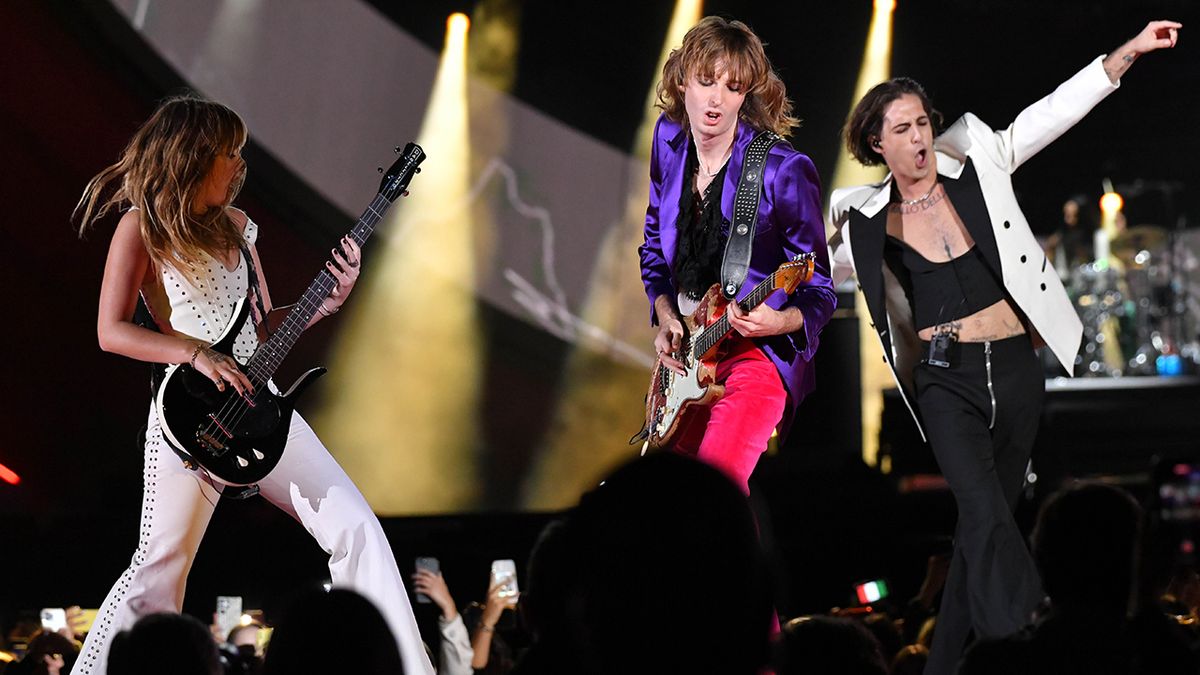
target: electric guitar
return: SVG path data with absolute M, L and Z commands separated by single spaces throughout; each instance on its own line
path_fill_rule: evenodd
M 326 369 L 319 367 L 308 370 L 282 395 L 273 394 L 267 384 L 319 307 L 336 285 L 336 279 L 323 268 L 282 322 L 258 348 L 246 366 L 238 365 L 254 386 L 254 393 L 246 400 L 231 387 L 220 392 L 211 380 L 187 364 L 168 366 L 154 400 L 165 440 L 177 453 L 206 470 L 216 481 L 233 486 L 251 485 L 266 477 L 279 461 L 284 451 L 296 398 Z M 409 142 L 382 179 L 379 192 L 348 234 L 360 246 L 364 244 L 395 199 L 407 193 L 406 188 L 426 155 L 420 146 Z M 231 357 L 234 341 L 251 312 L 248 298 L 241 298 L 235 307 L 234 317 L 211 348 Z
M 724 395 L 724 385 L 715 383 L 717 366 L 722 356 L 720 346 L 733 330 L 726 315 L 728 303 L 721 292 L 720 284 L 714 284 L 705 294 L 693 312 L 684 318 L 685 333 L 679 350 L 671 355 L 685 366 L 686 375 L 675 373 L 660 362 L 655 364 L 646 400 L 646 420 L 644 428 L 633 440 L 645 439 L 650 449 L 669 447 L 677 433 L 698 410 L 712 405 Z M 810 252 L 797 255 L 759 283 L 738 305 L 748 312 L 764 302 L 775 290 L 782 289 L 788 296 L 801 284 L 810 281 L 814 271 L 815 255 Z

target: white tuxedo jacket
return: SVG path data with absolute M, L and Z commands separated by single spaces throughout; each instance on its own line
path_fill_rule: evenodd
M 1047 96 L 1023 110 L 1006 130 L 995 131 L 969 112 L 934 140 L 937 168 L 949 198 L 982 253 L 1032 327 L 1070 374 L 1083 335 L 1081 323 L 1054 269 L 1034 237 L 1016 199 L 1011 183 L 1011 174 L 1028 159 L 1065 132 L 1119 85 L 1110 82 L 1099 57 Z M 858 280 L 887 361 L 919 428 L 922 422 L 913 410 L 912 372 L 920 356 L 919 343 L 905 292 L 882 258 L 892 179 L 890 175 L 880 183 L 836 190 L 831 194 L 829 219 L 836 231 L 829 241 L 833 283 L 839 284 L 853 274 Z

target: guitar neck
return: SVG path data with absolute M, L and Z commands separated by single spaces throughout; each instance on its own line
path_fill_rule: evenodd
M 312 318 L 316 314 L 321 303 L 330 295 L 336 284 L 336 279 L 326 269 L 322 269 L 308 287 L 283 321 L 266 342 L 261 345 L 251 359 L 247 369 L 251 380 L 257 388 L 272 377 Z M 360 247 L 368 240 L 392 203 L 380 192 L 359 218 L 348 234 Z
M 695 337 L 695 354 L 703 354 L 727 337 L 732 330 L 727 312 Z M 745 311 L 750 311 L 761 304 L 775 289 L 775 281 L 776 273 L 772 272 L 745 297 L 737 303 Z

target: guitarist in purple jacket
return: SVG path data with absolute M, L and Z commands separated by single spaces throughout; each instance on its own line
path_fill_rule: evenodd
M 734 215 L 734 202 L 750 142 L 763 130 L 783 136 L 797 125 L 783 84 L 766 57 L 761 40 L 743 23 L 709 16 L 688 31 L 681 47 L 671 52 L 656 90 L 663 114 L 656 124 L 650 167 L 650 193 L 643 243 L 639 250 L 642 277 L 659 331 L 654 344 L 661 364 L 675 373 L 686 373 L 679 354 L 685 339 L 684 318 L 721 277 L 724 253 Z M 787 433 L 796 406 L 814 387 L 813 359 L 822 329 L 835 309 L 836 297 L 828 273 L 819 180 L 810 158 L 779 142 L 768 151 L 760 182 L 762 187 L 748 271 L 735 297 L 740 300 L 784 263 L 801 253 L 815 252 L 815 270 L 810 281 L 789 296 L 779 291 L 748 311 L 731 301 L 727 315 L 734 333 L 723 343 L 715 381 L 725 386 L 725 395 L 712 405 L 690 413 L 669 443 L 675 451 L 692 454 L 725 472 L 747 493 L 749 477 L 773 432 Z

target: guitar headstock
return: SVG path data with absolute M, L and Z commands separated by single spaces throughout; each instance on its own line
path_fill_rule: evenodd
M 784 290 L 785 294 L 791 294 L 798 286 L 811 280 L 814 272 L 816 254 L 812 252 L 797 254 L 792 260 L 782 264 L 775 273 L 775 288 Z
M 389 202 L 404 194 L 408 185 L 415 173 L 421 172 L 419 166 L 426 156 L 422 148 L 417 144 L 410 142 L 405 146 L 398 159 L 390 166 L 380 184 L 379 193 L 385 197 Z

